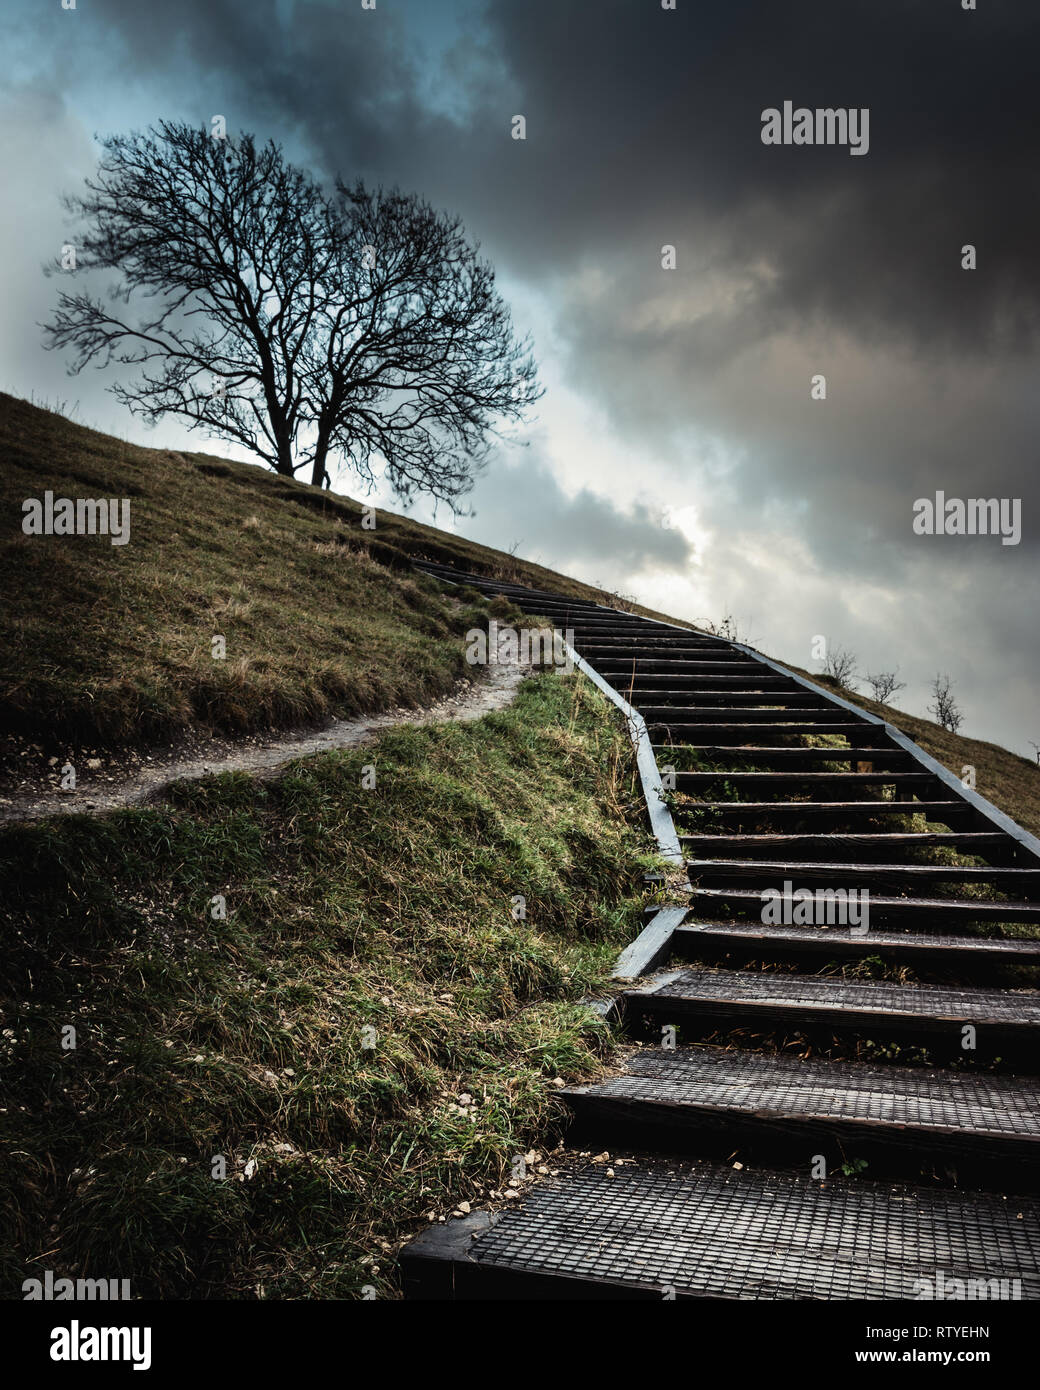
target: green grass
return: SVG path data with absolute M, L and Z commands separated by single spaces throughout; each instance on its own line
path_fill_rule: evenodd
M 5 985 L 0 1229 L 8 1233 L 2 1285 L 8 1297 L 39 1267 L 76 1277 L 130 1277 L 135 1296 L 355 1297 L 366 1285 L 393 1294 L 393 1248 L 437 1213 L 503 1188 L 513 1156 L 552 1143 L 561 1126 L 556 1080 L 593 1076 L 610 1041 L 603 1022 L 579 1001 L 601 988 L 618 949 L 636 933 L 645 839 L 618 810 L 634 793 L 629 742 L 609 706 L 584 680 L 545 674 L 525 683 L 513 707 L 468 725 L 403 726 L 366 747 L 299 760 L 271 783 L 235 774 L 177 785 L 167 805 L 7 828 L 0 833 L 0 912 L 8 923 L 0 973 Z M 76 1027 L 76 1050 L 61 1050 L 62 1027 Z M 211 1176 L 212 1156 L 225 1156 L 229 1177 Z M 227 919 L 213 920 L 211 899 L 226 898 Z M 526 921 L 511 915 L 514 895 L 526 898 Z M 361 787 L 365 765 L 376 766 L 376 789 Z

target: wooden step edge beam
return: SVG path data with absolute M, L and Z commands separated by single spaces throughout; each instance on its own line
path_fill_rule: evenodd
M 1000 1055 L 1002 1046 L 1040 1048 L 1040 1021 L 1029 1019 L 1009 1019 L 996 1014 L 953 1009 L 948 1013 L 911 1012 L 876 1006 L 870 1009 L 837 1004 L 790 1002 L 778 1000 L 684 996 L 627 992 L 622 996 L 626 1020 L 635 1015 L 648 1016 L 660 1022 L 680 1024 L 687 1020 L 714 1027 L 738 1028 L 765 1025 L 782 1028 L 823 1028 L 838 1033 L 880 1037 L 894 1042 L 909 1038 L 945 1036 L 952 1047 L 959 1047 L 960 1028 L 972 1024 L 986 1041 L 986 1054 Z
M 765 772 L 733 770 L 734 771 L 676 772 L 677 787 L 681 783 L 688 785 L 706 785 L 722 779 L 747 783 L 760 781 L 778 785 L 789 782 L 808 783 L 815 785 L 843 784 L 862 786 L 882 784 L 915 785 L 922 786 L 935 783 L 934 775 L 926 772 L 872 772 L 868 773 L 822 772 Z M 893 802 L 892 806 L 905 808 L 914 804 Z
M 734 923 L 697 921 L 677 928 L 671 936 L 672 955 L 689 953 L 688 958 L 697 959 L 699 952 L 730 943 L 731 948 L 753 951 L 862 956 L 872 954 L 910 956 L 938 961 L 963 956 L 974 958 L 989 956 L 1012 964 L 1040 960 L 1040 940 L 1008 937 L 940 936 L 928 933 L 899 933 L 873 930 L 861 936 L 853 936 L 850 930 L 838 927 L 784 927 L 753 923 Z
M 679 840 L 683 846 L 697 844 L 710 848 L 735 847 L 791 849 L 838 844 L 858 847 L 883 849 L 887 847 L 925 848 L 946 846 L 953 847 L 964 846 L 980 850 L 1006 843 L 1006 838 L 996 832 L 911 832 L 883 832 L 820 834 L 805 833 L 779 834 L 760 833 L 733 835 L 714 833 L 679 832 Z
M 905 897 L 871 893 L 870 901 L 871 913 L 881 911 L 889 915 L 896 913 L 923 916 L 943 913 L 956 917 L 972 917 L 1032 924 L 1040 922 L 1040 903 L 1001 901 L 982 899 Z M 752 908 L 757 912 L 761 911 L 762 902 L 761 891 L 743 886 L 737 887 L 693 887 L 690 896 L 703 902 L 724 902 Z M 798 876 L 788 868 L 787 872 L 793 880 Z M 821 890 L 834 885 L 819 884 Z
M 695 803 L 684 809 L 722 815 L 755 817 L 780 814 L 793 817 L 802 814 L 809 816 L 822 816 L 847 814 L 867 817 L 891 815 L 922 814 L 937 823 L 942 823 L 941 814 L 965 809 L 959 801 L 910 801 L 881 800 L 875 801 L 833 802 L 816 801 L 720 802 L 716 801 Z

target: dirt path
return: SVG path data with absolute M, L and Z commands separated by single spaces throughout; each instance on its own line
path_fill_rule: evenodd
M 0 822 L 37 820 L 55 814 L 102 812 L 160 797 L 163 788 L 172 781 L 234 771 L 244 771 L 268 777 L 289 760 L 314 753 L 357 746 L 398 724 L 475 720 L 512 702 L 519 682 L 531 673 L 528 665 L 491 665 L 487 681 L 460 680 L 452 694 L 432 706 L 415 709 L 400 708 L 354 720 L 335 720 L 323 729 L 274 733 L 243 739 L 199 738 L 170 749 L 120 752 L 85 750 L 68 756 L 76 771 L 76 789 L 62 790 L 60 784 L 65 757 L 46 757 L 39 745 L 31 744 L 8 750 L 17 773 L 5 778 L 0 795 Z

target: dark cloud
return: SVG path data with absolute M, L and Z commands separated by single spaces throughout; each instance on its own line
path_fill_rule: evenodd
M 529 254 L 541 260 L 586 256 L 596 245 L 634 250 L 640 240 L 688 240 L 688 250 L 734 269 L 767 263 L 773 278 L 755 295 L 755 326 L 777 314 L 786 323 L 834 317 L 848 329 L 954 347 L 987 339 L 1028 348 L 1037 327 L 1038 270 L 1033 248 L 1040 215 L 1040 190 L 1029 176 L 1037 124 L 1032 57 L 1039 23 L 1027 7 L 995 3 L 974 14 L 925 2 L 889 6 L 858 0 L 680 6 L 674 14 L 624 0 L 590 6 L 579 0 L 539 0 L 522 6 L 497 0 L 490 11 L 523 89 L 537 162 L 521 194 L 537 179 L 540 208 L 553 190 L 554 215 L 534 242 L 513 199 L 508 220 L 523 230 Z M 857 158 L 842 149 L 773 148 L 760 143 L 760 112 L 789 98 L 803 105 L 870 108 L 870 154 Z M 959 247 L 968 240 L 980 245 L 980 272 L 973 278 L 959 271 Z

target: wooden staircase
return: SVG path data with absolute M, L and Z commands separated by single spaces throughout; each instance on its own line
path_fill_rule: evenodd
M 498 595 L 572 633 L 576 652 L 642 716 L 667 788 L 690 887 L 685 909 L 668 915 L 653 954 L 666 972 L 625 984 L 615 1005 L 634 1047 L 622 1075 L 561 1092 L 575 1119 L 568 1137 L 575 1151 L 557 1178 L 533 1184 L 519 1206 L 434 1226 L 402 1252 L 404 1287 L 408 1298 L 546 1298 L 909 1299 L 925 1297 L 937 1270 L 964 1282 L 968 1297 L 1040 1299 L 1040 1080 L 1040 992 L 1040 843 L 884 722 L 737 643 L 587 602 L 420 563 L 433 576 Z M 763 893 L 792 899 L 794 891 L 869 894 L 869 924 L 764 920 Z M 610 1158 L 581 1159 L 600 1147 Z

